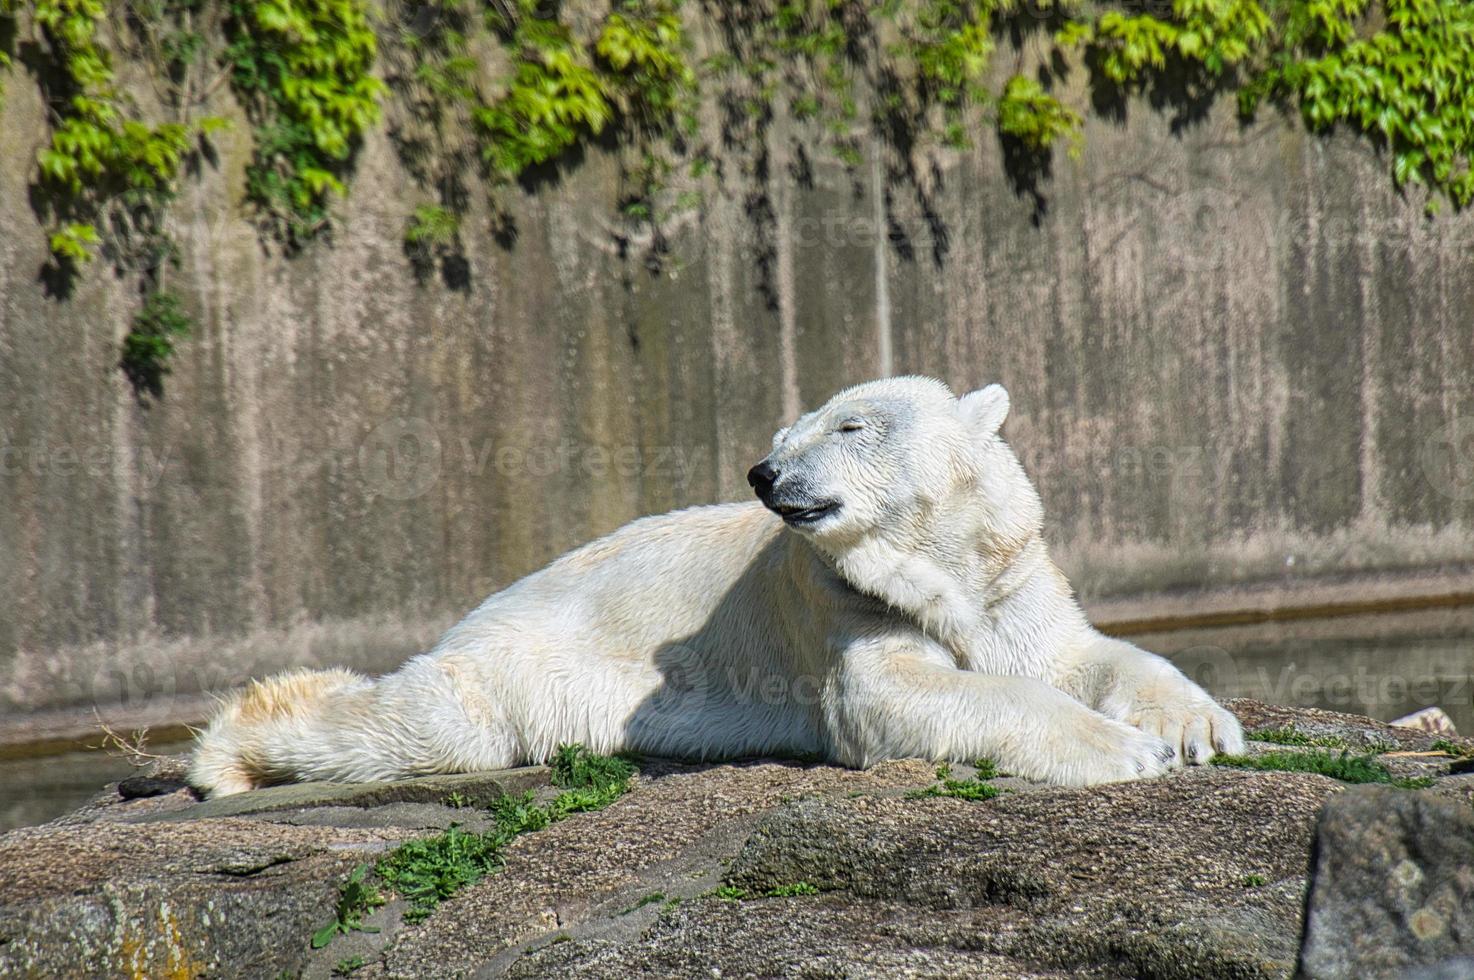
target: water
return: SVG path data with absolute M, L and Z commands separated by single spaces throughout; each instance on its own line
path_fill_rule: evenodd
M 1440 706 L 1450 715 L 1460 733 L 1474 736 L 1474 606 L 1389 615 L 1381 614 L 1207 629 L 1131 637 L 1133 642 L 1166 656 L 1217 697 L 1251 697 L 1274 703 L 1334 709 L 1389 721 L 1428 706 Z
M 1277 703 L 1327 708 L 1390 720 L 1432 704 L 1445 709 L 1463 734 L 1474 734 L 1474 606 L 1395 615 L 1375 615 L 1193 630 L 1133 636 L 1133 642 L 1168 657 L 1211 692 L 1220 697 L 1248 696 Z M 80 806 L 105 786 L 133 772 L 124 759 L 97 750 L 0 763 L 0 831 L 44 822 Z M 164 751 L 183 751 L 182 744 Z
M 136 771 L 126 760 L 101 750 L 87 750 L 30 759 L 8 760 L 0 763 L 0 823 L 0 831 L 47 822 L 78 807 L 96 795 L 108 784 L 126 777 Z

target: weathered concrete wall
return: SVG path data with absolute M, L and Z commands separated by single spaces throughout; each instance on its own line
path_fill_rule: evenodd
M 1452 567 L 1474 559 L 1474 217 L 1423 218 L 1419 204 L 1398 199 L 1372 150 L 1349 137 L 1318 138 L 1272 116 L 1244 129 L 1226 105 L 1176 133 L 1168 115 L 1134 104 L 1123 122 L 1090 121 L 1082 160 L 1056 160 L 1043 215 L 1006 180 L 999 146 L 985 133 L 974 151 L 932 155 L 914 174 L 875 138 L 866 164 L 851 171 L 812 151 L 814 132 L 779 120 L 733 157 L 767 152 L 767 167 L 707 179 L 705 204 L 667 227 L 675 260 L 654 276 L 609 233 L 620 184 L 613 151 L 591 151 L 534 191 L 506 194 L 518 235 L 499 245 L 483 213 L 467 228 L 468 290 L 417 284 L 400 249 L 405 215 L 422 201 L 381 130 L 368 141 L 333 240 L 288 259 L 264 249 L 239 206 L 246 126 L 219 137 L 219 163 L 186 184 L 174 218 L 184 264 L 174 278 L 202 325 L 178 356 L 162 402 L 140 407 L 114 363 L 137 300 L 135 285 L 95 268 L 65 303 L 47 297 L 37 276 L 46 245 L 27 198 L 33 157 L 46 135 L 39 98 L 23 76 L 11 80 L 0 118 L 0 710 L 195 690 L 296 661 L 388 667 L 493 589 L 638 514 L 747 495 L 743 475 L 778 425 L 842 385 L 889 371 L 935 373 L 959 388 L 1001 379 L 1014 395 L 1008 433 L 1045 493 L 1057 555 L 1087 598 Z

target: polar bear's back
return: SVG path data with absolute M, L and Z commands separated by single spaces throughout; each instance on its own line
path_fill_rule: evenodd
M 403 671 L 437 684 L 450 677 L 449 697 L 482 730 L 515 734 L 519 756 L 542 758 L 559 742 L 578 741 L 604 751 L 624 747 L 660 752 L 765 751 L 776 745 L 812 748 L 805 714 L 781 703 L 737 709 L 731 689 L 789 669 L 790 643 L 781 624 L 783 603 L 793 604 L 792 589 L 784 586 L 790 539 L 779 521 L 758 505 L 734 504 L 699 507 L 638 520 L 578 549 L 488 599 L 441 640 L 436 649 Z
M 638 659 L 644 650 L 700 631 L 757 562 L 780 561 L 773 546 L 782 532 L 782 523 L 757 503 L 700 506 L 636 520 L 565 555 L 486 600 L 443 638 L 437 649 L 479 647 L 514 623 L 519 633 L 542 621 L 560 636 L 586 636 L 608 655 Z

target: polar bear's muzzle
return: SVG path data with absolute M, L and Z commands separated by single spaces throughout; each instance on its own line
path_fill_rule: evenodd
M 777 488 L 780 473 L 765 459 L 748 472 L 748 481 L 763 504 L 791 526 L 800 527 L 814 525 L 838 511 L 842 505 L 839 500 L 815 498 L 803 492 Z
M 766 504 L 769 508 L 791 526 L 810 526 L 818 523 L 839 510 L 841 506 L 838 501 L 825 501 L 807 506 L 796 506 L 778 503 Z

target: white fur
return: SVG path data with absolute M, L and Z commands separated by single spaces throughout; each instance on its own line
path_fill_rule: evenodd
M 296 779 L 360 780 L 504 767 L 546 759 L 559 743 L 689 757 L 817 753 L 837 763 L 861 767 L 896 757 L 966 760 L 987 756 L 1010 772 L 1071 786 L 1130 779 L 1243 748 L 1236 720 L 1166 661 L 1093 630 L 1045 550 L 1040 499 L 998 431 L 1008 413 L 1008 394 L 997 384 L 957 399 L 939 381 L 903 377 L 856 386 L 777 434 L 768 462 L 781 474 L 772 492 L 786 501 L 840 501 L 840 509 L 810 526 L 790 528 L 758 503 L 698 507 L 640 520 L 570 553 L 487 600 L 424 654 L 376 682 L 343 671 L 294 673 L 254 685 L 229 700 L 202 736 L 190 770 L 194 784 L 215 796 Z

